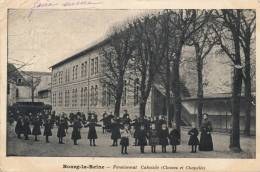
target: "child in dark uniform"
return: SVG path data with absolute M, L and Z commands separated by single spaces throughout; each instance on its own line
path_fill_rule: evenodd
M 73 126 L 72 124 L 73 129 L 71 138 L 74 142 L 74 145 L 78 145 L 77 140 L 80 139 L 81 139 L 81 135 L 80 130 L 82 127 L 80 120 L 79 121 L 78 116 L 76 116 L 73 122 Z
M 64 144 L 63 141 L 63 137 L 67 136 L 66 135 L 65 128 L 66 130 L 66 124 L 64 119 L 62 118 L 58 121 L 57 125 L 58 125 L 57 137 L 59 138 L 59 144 Z
M 37 117 L 33 120 L 32 124 L 33 126 L 32 135 L 36 136 L 35 137 L 35 141 L 38 141 L 37 136 L 40 135 L 41 135 L 41 131 L 40 128 L 42 124 L 42 123 L 39 118 L 39 116 L 35 116 Z
M 96 146 L 95 140 L 98 138 L 97 135 L 95 127 L 97 126 L 101 127 L 101 125 L 97 124 L 95 118 L 96 117 L 92 115 L 92 116 L 88 124 L 86 125 L 85 126 L 85 127 L 89 127 L 88 136 L 88 138 L 90 142 L 90 146 Z
M 23 126 L 23 133 L 25 137 L 25 140 L 29 140 L 28 134 L 29 136 L 31 134 L 30 123 L 29 116 L 25 116 Z
M 138 146 L 140 146 L 140 149 L 141 153 L 144 153 L 144 148 L 147 144 L 147 138 L 148 138 L 145 128 L 143 124 L 141 124 L 140 127 L 140 129 L 137 134 L 138 142 Z
M 199 142 L 198 137 L 197 139 L 199 133 L 195 126 L 195 124 L 196 123 L 192 122 L 192 128 L 193 129 L 189 130 L 188 135 L 190 135 L 189 142 L 188 140 L 188 145 L 191 145 L 192 149 L 191 153 L 196 153 L 197 145 L 199 145 Z
M 120 133 L 120 129 L 121 125 L 117 119 L 112 119 L 112 122 L 110 126 L 111 128 L 111 138 L 113 141 L 112 147 L 113 146 L 118 146 L 118 139 L 122 138 L 121 137 Z
M 24 121 L 22 117 L 19 115 L 17 119 L 17 122 L 15 128 L 15 133 L 16 133 L 18 138 L 20 139 L 21 137 L 22 132 L 23 134 L 23 125 Z
M 46 120 L 44 124 L 44 135 L 46 138 L 46 143 L 49 143 L 49 138 L 47 137 L 52 136 L 52 130 L 51 132 L 52 127 L 52 123 L 50 119 L 46 119 Z
M 173 124 L 173 128 L 170 133 L 169 135 L 170 141 L 171 146 L 172 144 L 172 153 L 175 153 L 176 151 L 177 144 L 178 145 L 180 145 L 180 134 L 178 130 L 177 131 L 176 126 L 174 122 Z
M 131 133 L 129 129 L 129 125 L 130 124 L 126 123 L 124 124 L 124 128 L 121 132 L 121 142 L 120 140 L 121 148 L 121 154 L 128 154 L 127 152 L 127 148 L 129 145 L 129 138 L 131 135 Z
M 159 133 L 160 143 L 162 147 L 162 152 L 165 153 L 166 153 L 166 147 L 169 143 L 168 144 L 169 131 L 165 123 L 164 122 L 161 126 L 161 128 Z
M 154 123 L 153 122 L 151 130 L 149 132 L 149 144 L 151 147 L 151 151 L 152 153 L 156 153 L 156 145 L 160 144 L 159 143 L 158 132 Z

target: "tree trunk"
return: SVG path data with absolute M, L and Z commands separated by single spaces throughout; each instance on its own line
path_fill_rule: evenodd
M 34 89 L 32 89 L 31 92 L 32 92 L 31 97 L 32 98 L 32 102 L 34 102 Z
M 230 150 L 235 152 L 239 152 L 241 151 L 240 144 L 240 122 L 239 124 L 240 118 L 240 99 L 241 95 L 242 77 L 242 70 L 235 66 L 233 70 L 234 71 L 232 87 L 232 97 L 231 101 L 232 109 L 232 126 L 230 138 L 230 147 L 229 145 Z M 235 58 L 234 65 L 242 66 L 241 65 L 240 51 L 239 38 L 239 27 L 235 30 L 237 31 L 233 31 L 233 36 L 235 51 Z
M 168 121 L 168 125 L 171 125 L 171 123 L 173 116 L 174 115 L 170 114 L 170 98 L 171 100 L 170 91 L 170 66 L 169 61 L 167 56 L 166 72 L 166 84 L 165 82 L 166 86 L 165 84 L 166 94 L 166 113 Z
M 240 117 L 240 104 L 241 86 L 242 82 L 241 69 L 234 69 L 233 83 L 232 98 L 231 102 L 232 108 L 232 126 L 230 138 L 230 149 L 235 152 L 239 152 L 241 151 L 240 144 L 240 123 L 239 125 Z
M 167 85 L 166 90 L 166 113 L 168 121 L 168 125 L 171 125 L 172 118 L 172 114 L 170 114 L 170 89 Z
M 121 95 L 120 98 L 118 96 L 116 99 L 114 111 L 114 115 L 117 117 L 121 116 L 120 115 L 121 101 Z
M 140 117 L 144 117 L 145 115 L 145 111 L 147 100 L 148 99 L 145 100 L 141 99 L 139 106 Z
M 197 113 L 197 119 L 198 125 L 200 128 L 202 120 L 203 106 L 203 72 L 202 74 L 203 70 L 203 69 L 201 57 L 197 57 L 197 74 L 198 80 L 197 85 L 198 83 L 197 87 L 198 87 L 197 94 L 198 100 L 197 111 L 198 115 Z
M 31 89 L 31 98 L 33 103 L 34 101 L 34 91 L 35 89 L 34 90 L 34 85 L 33 81 L 34 83 L 33 78 L 32 76 Z
M 114 115 L 118 117 L 120 116 L 121 101 L 123 90 L 124 80 L 122 77 L 119 81 L 118 86 L 116 90 L 115 104 L 114 111 Z
M 244 134 L 248 136 L 250 136 L 250 131 L 251 113 L 251 103 L 252 99 L 251 90 L 251 77 L 250 73 L 251 68 L 250 59 L 250 38 L 248 43 L 247 41 L 247 46 L 245 50 L 244 48 L 245 62 L 245 77 L 244 81 L 245 85 L 244 92 L 245 90 L 245 123 Z
M 173 85 L 172 83 L 173 87 L 174 101 L 174 110 L 175 118 L 176 128 L 180 133 L 181 116 L 181 107 L 182 109 L 181 102 L 181 92 L 180 85 L 179 68 L 179 61 L 177 58 L 173 66 Z

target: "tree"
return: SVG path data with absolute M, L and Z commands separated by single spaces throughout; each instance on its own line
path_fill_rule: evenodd
M 171 36 L 170 21 L 171 11 L 169 10 L 164 10 L 158 17 L 159 23 L 162 30 L 163 34 L 162 38 L 163 40 L 164 51 L 162 55 L 162 60 L 158 73 L 158 78 L 165 90 L 166 101 L 166 113 L 168 121 L 168 125 L 172 120 L 173 116 L 173 112 L 171 110 L 170 112 L 171 100 L 171 65 L 172 61 L 171 60 L 171 56 L 173 55 L 173 51 L 171 51 L 169 45 L 171 41 L 170 38 L 171 40 L 170 34 Z
M 242 82 L 242 71 L 240 49 L 240 44 L 241 12 L 243 10 L 228 10 L 216 10 L 216 15 L 218 19 L 217 19 L 213 29 L 218 39 L 218 43 L 223 51 L 229 58 L 233 64 L 233 76 L 231 105 L 232 119 L 232 126 L 230 138 L 230 143 L 229 147 L 231 151 L 237 152 L 241 152 L 240 141 L 240 123 L 239 125 L 240 117 L 240 102 Z
M 254 31 L 255 33 L 256 23 L 255 24 L 256 15 L 255 10 L 243 10 L 241 13 L 241 28 L 240 41 L 244 56 L 244 64 L 245 62 L 244 71 L 244 76 L 243 78 L 245 86 L 244 90 L 245 94 L 246 104 L 245 124 L 244 133 L 245 135 L 250 136 L 250 131 L 251 111 L 252 103 L 251 83 L 251 78 L 252 80 L 251 73 L 251 60 L 252 62 L 251 53 L 251 43 L 254 38 L 253 37 Z
M 192 35 L 201 29 L 201 28 L 205 23 L 201 23 L 195 26 L 193 25 L 194 21 L 199 20 L 205 16 L 202 14 L 197 15 L 195 10 L 172 10 L 174 11 L 171 11 L 170 29 L 174 32 L 171 34 L 171 38 L 172 42 L 168 45 L 170 46 L 170 50 L 173 52 L 171 58 L 173 65 L 171 65 L 172 77 L 172 81 L 171 86 L 174 97 L 173 101 L 174 103 L 174 111 L 176 127 L 180 132 L 181 114 L 181 107 L 182 109 L 181 100 L 181 92 L 180 71 L 179 73 L 180 64 L 182 56 L 182 51 L 184 46 L 188 39 L 190 39 Z
M 104 58 L 103 64 L 104 70 L 104 77 L 101 78 L 101 83 L 105 84 L 108 91 L 110 94 L 111 92 L 115 99 L 114 115 L 119 116 L 121 103 L 121 100 L 124 87 L 124 82 L 125 74 L 129 60 L 132 58 L 132 55 L 134 48 L 132 33 L 132 27 L 130 24 L 129 27 L 123 29 L 113 28 L 113 32 L 112 33 L 109 37 L 109 41 L 108 46 L 102 49 L 102 54 Z
M 40 83 L 41 82 L 41 78 L 40 76 L 36 76 L 32 73 L 24 71 L 21 71 L 21 74 L 24 76 L 25 80 L 25 81 L 27 85 L 31 90 L 31 101 L 34 102 L 34 93 L 37 87 Z
M 136 48 L 135 61 L 134 59 L 135 66 L 134 64 L 134 69 L 139 76 L 140 74 L 140 104 L 139 102 L 140 108 L 140 115 L 141 117 L 145 116 L 145 109 L 146 105 L 151 89 L 153 83 L 157 72 L 161 63 L 161 58 L 164 50 L 162 37 L 163 33 L 161 29 L 158 24 L 158 18 L 154 15 L 147 15 L 134 21 L 134 32 Z
M 201 25 L 201 21 L 202 22 L 206 24 L 199 30 L 194 34 L 191 36 L 190 45 L 194 46 L 195 50 L 195 58 L 197 74 L 197 95 L 198 99 L 197 110 L 198 111 L 197 118 L 198 126 L 201 127 L 203 108 L 203 96 L 204 98 L 203 89 L 204 84 L 203 77 L 203 68 L 205 61 L 206 58 L 211 51 L 212 49 L 215 45 L 217 41 L 213 33 L 210 20 L 212 20 L 211 15 L 211 11 L 203 11 L 200 13 L 204 13 L 205 17 L 201 20 L 195 20 L 193 24 L 194 26 L 192 27 L 196 28 L 196 25 Z

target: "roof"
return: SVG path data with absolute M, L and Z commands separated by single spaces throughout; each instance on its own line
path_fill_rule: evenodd
M 186 98 L 186 97 L 190 97 L 190 93 L 188 89 L 182 81 L 180 83 L 182 96 Z M 166 91 L 165 87 L 160 83 L 156 82 L 152 85 L 160 92 L 165 96 L 166 95 Z M 172 91 L 170 91 L 170 94 L 173 95 Z
M 28 84 L 23 76 L 20 72 L 15 66 L 14 64 L 10 63 L 8 63 L 7 66 L 7 74 L 8 82 L 14 83 L 20 86 L 27 86 Z M 18 78 L 19 79 L 21 79 L 21 82 L 19 83 L 17 83 Z
M 46 72 L 32 71 L 22 71 L 20 72 L 28 75 L 38 76 L 47 75 L 51 75 L 51 72 Z
M 50 68 L 54 68 L 62 65 L 66 63 L 74 60 L 95 50 L 107 44 L 110 40 L 111 39 L 107 38 L 103 40 L 104 41 L 98 42 L 98 43 L 91 46 L 71 56 L 51 66 L 50 67 Z

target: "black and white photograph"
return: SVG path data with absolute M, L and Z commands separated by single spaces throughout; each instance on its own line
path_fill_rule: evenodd
M 6 125 L 6 157 L 80 157 L 157 158 L 205 158 L 228 159 L 256 159 L 256 16 L 256 9 L 7 9 L 7 52 Z

